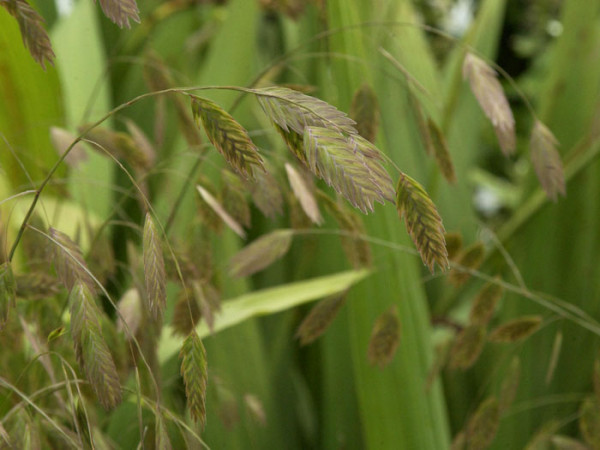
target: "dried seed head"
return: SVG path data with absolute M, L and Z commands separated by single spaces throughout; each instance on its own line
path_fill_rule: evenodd
M 204 428 L 206 419 L 206 411 L 205 406 L 207 379 L 207 367 L 206 352 L 201 340 L 195 331 L 192 331 L 185 340 L 180 353 L 181 365 L 181 373 L 183 377 L 186 389 L 186 395 L 188 407 L 194 421 L 199 422 L 202 429 Z
M 227 226 L 239 236 L 243 239 L 245 239 L 246 235 L 245 231 L 240 224 L 233 219 L 233 218 L 217 200 L 213 195 L 209 193 L 206 189 L 199 185 L 197 185 L 196 188 L 202 198 L 210 207 L 223 221 Z
M 532 131 L 530 143 L 532 162 L 538 178 L 542 187 L 550 199 L 556 202 L 558 195 L 566 196 L 566 191 L 564 173 L 561 158 L 557 150 L 558 142 L 549 129 L 538 120 L 536 120 Z
M 392 360 L 399 344 L 400 336 L 400 323 L 395 305 L 394 305 L 378 317 L 375 321 L 369 342 L 367 356 L 370 364 L 374 366 L 376 365 L 382 368 L 388 365 Z
M 449 367 L 452 369 L 466 369 L 471 367 L 476 361 L 480 355 L 485 344 L 486 330 L 483 326 L 472 325 L 463 329 L 456 337 L 449 356 Z
M 543 320 L 541 316 L 528 316 L 512 320 L 501 325 L 491 332 L 488 339 L 492 342 L 506 343 L 511 342 L 515 342 L 528 337 L 536 331 L 540 326 Z
M 154 318 L 162 318 L 164 310 L 166 306 L 166 277 L 162 247 L 162 240 L 150 213 L 146 214 L 143 236 L 143 246 L 144 274 L 146 291 L 147 305 Z
M 498 429 L 500 420 L 500 412 L 498 402 L 495 397 L 490 397 L 480 405 L 474 415 L 470 419 L 465 431 L 466 436 L 467 448 L 475 450 L 485 450 L 493 441 Z
M 471 324 L 485 326 L 489 322 L 493 315 L 497 304 L 503 294 L 504 288 L 497 282 L 489 282 L 480 290 L 471 307 L 469 318 Z M 496 280 L 501 280 L 498 276 Z
M 504 154 L 508 156 L 513 153 L 516 147 L 515 122 L 510 106 L 502 88 L 496 76 L 496 73 L 485 61 L 470 52 L 466 54 L 463 64 L 463 77 L 468 79 L 472 91 L 485 114 L 492 123 L 498 139 L 501 148 Z
M 376 94 L 369 84 L 365 83 L 354 93 L 350 110 L 350 116 L 356 123 L 356 129 L 361 136 L 374 144 L 379 126 L 380 116 L 379 106 Z
M 230 266 L 230 272 L 233 277 L 242 277 L 251 275 L 267 267 L 271 264 L 285 255 L 289 249 L 293 236 L 293 230 L 285 229 L 277 230 L 262 236 L 244 248 L 231 259 Z
M 314 224 L 320 225 L 323 221 L 316 199 L 313 194 L 313 190 L 310 188 L 305 179 L 293 166 L 286 162 L 285 167 L 290 185 L 294 194 L 299 201 L 302 208 L 306 214 Z
M 296 336 L 300 341 L 300 345 L 306 345 L 313 342 L 325 332 L 337 315 L 342 306 L 345 304 L 347 293 L 345 292 L 339 295 L 332 296 L 317 303 L 311 310 L 301 323 L 296 332 Z
M 465 283 L 471 276 L 468 270 L 477 270 L 484 261 L 485 251 L 484 245 L 480 242 L 476 242 L 462 251 L 456 258 L 456 265 L 461 267 L 453 268 L 449 276 L 449 281 L 456 286 L 459 286 Z
M 79 246 L 74 242 L 65 234 L 53 228 L 49 228 L 49 234 L 53 243 L 53 250 L 54 256 L 53 261 L 58 276 L 67 290 L 71 290 L 78 280 L 83 281 L 92 294 L 96 291 L 95 283 L 84 260 Z
M 135 0 L 99 0 L 102 9 L 105 15 L 117 25 L 122 28 L 130 28 L 129 20 L 132 20 L 138 23 L 140 22 L 139 11 Z

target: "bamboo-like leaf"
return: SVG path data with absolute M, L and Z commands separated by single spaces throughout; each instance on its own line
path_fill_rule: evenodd
M 222 173 L 223 189 L 222 194 L 223 204 L 227 206 L 228 211 L 235 221 L 246 227 L 250 227 L 251 223 L 251 213 L 249 205 L 246 199 L 246 191 L 242 182 L 236 174 L 229 170 L 223 170 Z
M 251 140 L 246 130 L 228 113 L 214 102 L 200 97 L 192 97 L 192 110 L 196 121 L 200 120 L 208 137 L 211 142 L 237 172 L 247 178 L 253 178 L 254 168 L 258 168 L 263 171 L 265 170 L 262 158 L 259 153 L 257 148 Z
M 192 331 L 185 340 L 181 349 L 180 356 L 181 362 L 181 373 L 185 383 L 187 403 L 192 417 L 194 421 L 199 422 L 202 429 L 204 428 L 206 419 L 205 401 L 206 395 L 207 377 L 207 366 L 206 353 L 202 341 L 195 331 Z
M 65 288 L 70 291 L 78 280 L 80 280 L 85 283 L 90 292 L 94 293 L 96 289 L 94 281 L 88 273 L 86 264 L 78 245 L 74 242 L 65 234 L 53 228 L 49 228 L 49 235 L 53 241 L 53 250 L 54 256 L 53 260 L 56 271 Z
M 448 259 L 453 261 L 462 249 L 463 244 L 463 240 L 462 235 L 458 232 L 448 232 L 443 236 L 445 237 L 446 247 L 448 254 Z
M 566 196 L 566 191 L 563 166 L 560 155 L 557 149 L 558 142 L 554 136 L 548 128 L 538 120 L 536 120 L 531 135 L 530 143 L 531 153 L 531 159 L 536 173 L 542 187 L 548 196 L 552 201 L 556 202 L 558 195 Z
M 78 280 L 71 291 L 69 298 L 71 317 L 71 333 L 78 362 L 84 371 L 89 382 L 103 407 L 108 410 L 118 405 L 121 401 L 121 395 L 119 379 L 112 356 L 103 337 L 100 322 L 103 313 L 96 304 L 91 293 L 86 284 Z
M 290 89 L 279 87 L 270 87 L 254 90 L 261 106 L 269 118 L 286 132 L 292 130 L 302 136 L 306 127 L 312 126 L 332 129 L 345 134 L 356 134 L 355 123 L 348 116 L 331 105 L 321 100 Z
M 150 213 L 146 214 L 143 236 L 143 246 L 144 274 L 147 300 L 149 309 L 155 318 L 162 318 L 164 310 L 166 306 L 166 277 L 162 247 L 162 240 Z
M 107 17 L 121 28 L 125 27 L 130 28 L 129 20 L 132 20 L 138 23 L 140 22 L 139 11 L 135 0 L 98 0 L 104 13 Z
M 438 125 L 430 118 L 428 118 L 427 125 L 430 131 L 429 135 L 431 137 L 434 154 L 437 164 L 444 178 L 450 183 L 456 183 L 456 178 L 454 166 L 448 147 L 446 139 Z
M 347 292 L 338 295 L 332 296 L 317 303 L 303 320 L 296 331 L 296 336 L 300 341 L 300 345 L 304 346 L 313 342 L 324 333 L 333 321 L 341 308 L 345 303 L 347 296 Z
M 380 113 L 379 106 L 376 94 L 369 84 L 365 83 L 354 93 L 350 111 L 350 116 L 356 123 L 356 129 L 361 136 L 374 144 L 376 138 L 380 120 Z
M 486 62 L 469 51 L 466 55 L 463 64 L 463 77 L 468 79 L 471 89 L 483 111 L 492 123 L 494 128 L 501 148 L 504 154 L 508 156 L 514 152 L 516 147 L 515 122 L 510 106 L 500 83 L 497 78 L 496 73 Z
M 16 285 L 10 262 L 5 262 L 0 265 L 0 332 L 8 320 L 10 312 L 16 305 Z
M 472 450 L 482 450 L 487 448 L 491 444 L 495 437 L 499 426 L 500 418 L 500 412 L 498 402 L 495 397 L 490 397 L 481 404 L 469 421 L 466 428 L 466 435 L 467 449 Z
M 600 448 L 600 404 L 594 396 L 590 396 L 584 400 L 580 408 L 579 427 L 586 442 L 594 449 Z
M 480 355 L 485 344 L 486 330 L 484 326 L 470 325 L 462 330 L 456 337 L 449 356 L 449 367 L 452 369 L 466 369 L 471 367 L 476 361 Z
M 435 206 L 426 192 L 420 184 L 407 175 L 402 173 L 397 184 L 396 205 L 400 218 L 404 218 L 407 230 L 420 254 L 422 260 L 432 273 L 436 262 L 443 271 L 449 266 L 445 240 L 445 232 L 441 218 Z
M 280 188 L 276 179 L 272 176 L 270 172 L 259 172 L 255 174 L 255 180 L 246 182 L 254 203 L 259 210 L 268 218 L 272 219 L 283 213 L 283 199 Z
M 499 408 L 501 412 L 506 411 L 512 404 L 516 396 L 520 381 L 521 367 L 520 359 L 518 357 L 514 357 L 500 387 L 499 396 Z
M 76 136 L 64 129 L 57 127 L 50 127 L 50 136 L 52 144 L 59 155 L 62 155 L 76 138 Z M 71 168 L 77 168 L 80 163 L 87 161 L 88 157 L 84 144 L 78 143 L 71 150 L 65 159 L 65 161 Z
M 245 239 L 246 235 L 245 231 L 240 224 L 236 222 L 216 199 L 205 189 L 202 186 L 198 185 L 196 187 L 199 193 L 202 198 L 211 208 L 223 221 L 232 230 L 239 236 L 243 239 Z
M 293 166 L 286 162 L 285 167 L 288 177 L 290 185 L 294 194 L 299 201 L 302 208 L 311 221 L 319 226 L 323 221 L 316 199 L 311 190 L 307 185 L 304 179 Z
M 285 255 L 289 249 L 293 238 L 293 230 L 285 229 L 277 230 L 262 236 L 241 250 L 231 259 L 229 267 L 231 276 L 236 277 L 242 277 L 251 275 L 267 267 L 271 264 Z
M 502 343 L 513 342 L 527 338 L 539 328 L 543 320 L 541 316 L 528 316 L 509 321 L 501 325 L 491 332 L 488 339 L 492 342 L 500 342 Z
M 43 25 L 45 20 L 24 0 L 0 0 L 0 5 L 4 7 L 18 22 L 24 45 L 29 51 L 35 61 L 45 69 L 45 60 L 53 65 L 55 56 L 47 33 Z
M 376 365 L 382 368 L 388 365 L 392 360 L 399 344 L 400 336 L 400 323 L 397 312 L 396 307 L 392 306 L 378 317 L 375 321 L 369 343 L 367 355 L 370 364 L 374 366 Z
M 504 289 L 499 283 L 489 282 L 480 290 L 471 307 L 469 318 L 470 324 L 483 326 L 487 325 L 494 313 L 497 304 L 503 294 Z M 498 276 L 495 280 L 499 280 Z
M 384 203 L 385 200 L 393 201 L 393 187 L 391 179 L 380 163 L 379 151 L 370 142 L 359 136 L 346 136 L 334 130 L 327 128 L 307 126 L 304 133 L 304 145 L 308 166 L 313 173 L 321 178 L 343 196 L 355 207 L 361 210 L 364 214 L 374 210 L 374 202 Z
M 457 267 L 452 270 L 449 276 L 449 281 L 456 286 L 459 286 L 465 283 L 472 275 L 464 269 L 477 270 L 483 262 L 485 254 L 485 248 L 482 242 L 476 242 L 463 250 L 456 259 Z

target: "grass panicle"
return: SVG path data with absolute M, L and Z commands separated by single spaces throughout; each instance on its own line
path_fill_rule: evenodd
M 298 200 L 303 210 L 313 223 L 318 225 L 322 224 L 323 220 L 315 197 L 312 190 L 307 183 L 303 176 L 290 164 L 286 162 L 285 167 L 291 189 Z
M 456 337 L 450 352 L 448 364 L 451 369 L 460 369 L 464 370 L 470 368 L 478 359 L 484 347 L 486 340 L 486 327 L 477 325 L 471 325 L 464 328 Z
M 265 171 L 263 160 L 256 147 L 250 138 L 247 131 L 228 113 L 214 102 L 200 97 L 192 97 L 192 109 L 195 120 L 201 122 L 208 138 L 215 147 L 224 157 L 233 169 L 246 178 L 253 178 L 255 168 Z
M 368 83 L 364 83 L 354 94 L 349 115 L 356 123 L 356 129 L 361 136 L 372 143 L 375 143 L 380 122 L 380 110 L 376 94 L 373 89 Z
M 70 292 L 69 299 L 71 318 L 71 334 L 77 359 L 99 401 L 105 409 L 109 410 L 117 406 L 121 401 L 120 383 L 114 361 L 102 333 L 101 325 L 102 313 L 86 284 L 78 280 Z
M 323 334 L 331 324 L 346 301 L 347 293 L 344 293 L 327 298 L 320 301 L 314 306 L 303 320 L 296 331 L 296 336 L 299 340 L 302 346 L 312 343 Z
M 500 420 L 500 412 L 498 400 L 494 397 L 490 397 L 481 403 L 476 411 L 470 419 L 465 430 L 466 445 L 469 450 L 485 450 L 493 441 L 499 428 Z
M 184 380 L 187 403 L 192 419 L 199 424 L 203 430 L 206 422 L 206 411 L 205 406 L 207 382 L 208 375 L 207 370 L 207 366 L 206 351 L 200 338 L 196 332 L 192 331 L 184 341 L 180 352 L 181 366 L 181 374 Z
M 407 230 L 417 249 L 423 262 L 433 274 L 436 262 L 442 270 L 446 270 L 449 265 L 445 239 L 445 232 L 441 218 L 433 202 L 420 184 L 406 174 L 401 173 L 397 186 L 396 199 L 396 205 L 399 216 L 404 219 Z
M 4 7 L 8 12 L 12 16 L 16 19 L 19 26 L 22 39 L 25 46 L 29 51 L 35 61 L 45 70 L 45 63 L 47 62 L 53 65 L 55 56 L 49 37 L 44 27 L 44 19 L 24 0 L 1 0 L 0 5 Z
M 400 322 L 397 311 L 395 304 L 376 318 L 368 345 L 367 358 L 370 364 L 382 368 L 390 364 L 394 357 L 400 341 Z
M 502 297 L 504 291 L 503 287 L 499 284 L 500 278 L 496 276 L 496 282 L 489 282 L 479 291 L 471 307 L 469 318 L 470 324 L 484 326 L 488 324 L 494 314 L 497 304 Z
M 465 57 L 463 64 L 463 77 L 468 80 L 472 91 L 484 113 L 489 119 L 493 126 L 503 153 L 508 156 L 514 153 L 516 146 L 515 121 L 508 101 L 505 95 L 496 73 L 487 63 L 473 53 L 468 52 Z
M 293 234 L 293 230 L 287 229 L 279 229 L 271 232 L 257 239 L 234 255 L 229 264 L 229 271 L 232 277 L 238 278 L 248 276 L 262 270 L 284 256 L 289 249 L 292 242 Z
M 550 130 L 542 123 L 536 119 L 531 135 L 530 141 L 531 157 L 532 163 L 538 178 L 543 189 L 551 200 L 556 202 L 558 195 L 566 196 L 566 190 L 563 166 L 560 155 L 557 149 L 558 142 Z
M 162 239 L 151 215 L 147 213 L 145 219 L 143 234 L 143 251 L 144 271 L 147 305 L 150 311 L 155 318 L 162 318 L 166 305 L 166 277 L 164 261 L 162 249 Z
M 140 22 L 139 11 L 135 0 L 98 0 L 105 15 L 112 21 L 121 28 L 130 28 L 129 20 L 139 23 Z
M 519 341 L 528 337 L 538 330 L 543 320 L 541 316 L 526 316 L 509 321 L 495 328 L 490 334 L 488 339 L 492 342 L 507 343 Z
M 5 262 L 0 265 L 0 331 L 3 329 L 9 319 L 10 311 L 16 307 L 16 287 L 15 278 L 13 274 L 11 265 L 9 262 Z
M 94 281 L 88 272 L 87 265 L 83 258 L 81 251 L 78 245 L 74 242 L 65 234 L 53 228 L 49 228 L 49 235 L 53 242 L 53 260 L 56 272 L 59 278 L 67 290 L 71 290 L 78 280 L 86 284 L 88 290 L 92 293 L 96 293 L 96 286 Z

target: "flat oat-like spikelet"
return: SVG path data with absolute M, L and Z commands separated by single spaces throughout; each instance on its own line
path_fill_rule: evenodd
M 489 334 L 489 340 L 492 342 L 496 342 L 505 343 L 514 342 L 526 338 L 535 332 L 540 326 L 543 320 L 541 316 L 527 316 L 519 318 L 507 322 L 499 326 Z
M 487 325 L 494 313 L 497 304 L 503 294 L 504 288 L 497 283 L 489 282 L 480 290 L 472 305 L 469 316 L 469 319 L 471 324 L 484 326 Z
M 206 417 L 205 401 L 206 395 L 207 377 L 207 362 L 205 349 L 201 340 L 195 331 L 192 331 L 185 340 L 180 352 L 181 366 L 181 373 L 185 383 L 187 403 L 193 420 L 200 423 L 201 428 L 204 428 Z
M 290 185 L 295 196 L 298 199 L 303 210 L 313 223 L 319 225 L 323 222 L 323 219 L 320 212 L 317 201 L 313 193 L 300 173 L 290 164 L 286 162 L 285 167 Z
M 77 281 L 79 280 L 85 283 L 90 292 L 94 293 L 96 288 L 94 281 L 90 275 L 85 261 L 78 245 L 74 242 L 65 234 L 53 228 L 49 228 L 49 235 L 53 242 L 53 260 L 58 276 L 67 290 L 71 290 Z
M 388 365 L 392 360 L 399 344 L 400 336 L 400 323 L 397 312 L 396 307 L 392 306 L 378 317 L 375 321 L 369 342 L 367 356 L 370 364 L 374 366 L 376 365 L 382 368 Z
M 146 214 L 143 236 L 143 249 L 144 271 L 146 294 L 149 309 L 155 318 L 161 318 L 163 314 L 166 304 L 166 277 L 162 247 L 162 241 L 150 213 Z
M 421 256 L 422 260 L 432 273 L 436 262 L 443 271 L 449 266 L 448 255 L 445 242 L 445 232 L 441 218 L 435 206 L 426 192 L 420 184 L 406 174 L 401 173 L 397 186 L 396 199 L 397 210 L 400 217 L 404 219 L 408 232 Z
M 515 122 L 510 106 L 500 83 L 497 78 L 496 73 L 486 62 L 469 51 L 466 55 L 463 64 L 463 77 L 468 79 L 472 91 L 485 114 L 489 119 L 493 126 L 503 153 L 508 156 L 514 152 L 516 147 Z
M 257 148 L 251 140 L 246 130 L 228 113 L 214 102 L 200 97 L 192 97 L 192 109 L 194 117 L 202 122 L 203 127 L 210 141 L 225 158 L 234 169 L 246 178 L 253 178 L 253 172 L 255 167 L 265 172 L 263 161 Z
M 496 435 L 500 421 L 500 411 L 498 402 L 495 397 L 491 397 L 482 402 L 468 423 L 465 432 L 465 436 L 468 450 L 484 450 L 492 443 Z
M 558 195 L 566 196 L 566 192 L 564 174 L 561 158 L 557 150 L 558 142 L 549 129 L 542 123 L 536 119 L 531 135 L 530 143 L 531 153 L 531 157 L 534 168 L 541 185 L 547 195 L 552 201 L 556 202 Z
M 246 180 L 246 184 L 255 205 L 266 217 L 273 219 L 278 215 L 282 214 L 283 210 L 283 199 L 279 185 L 277 181 L 272 174 L 269 171 L 265 172 L 259 172 L 255 174 L 255 180 Z
M 449 367 L 453 369 L 466 369 L 472 366 L 476 361 L 480 355 L 485 344 L 486 330 L 484 326 L 470 325 L 462 330 L 456 337 L 453 345 L 450 351 L 449 360 Z
M 84 371 L 89 382 L 103 407 L 108 410 L 113 408 L 121 402 L 120 384 L 116 368 L 111 354 L 103 337 L 100 323 L 101 323 L 102 312 L 96 304 L 90 291 L 84 283 L 78 280 L 71 291 L 69 298 L 71 317 L 71 333 L 78 362 Z
M 212 211 L 214 211 L 225 224 L 239 236 L 243 239 L 246 239 L 246 234 L 243 228 L 225 209 L 217 200 L 213 195 L 201 186 L 197 184 L 196 188 L 203 200 L 208 204 Z
M 300 345 L 304 346 L 313 342 L 324 333 L 335 318 L 341 307 L 345 304 L 347 293 L 345 292 L 341 294 L 329 297 L 318 302 L 310 311 L 300 324 L 296 332 L 296 336 L 300 341 Z
M 429 132 L 433 148 L 435 159 L 442 174 L 447 181 L 452 184 L 456 182 L 456 178 L 454 166 L 448 147 L 446 139 L 438 125 L 430 118 L 428 118 L 427 123 L 430 133 Z
M 129 19 L 139 23 L 140 21 L 138 8 L 135 0 L 99 0 L 99 2 L 103 11 L 106 16 L 121 28 L 125 27 L 130 28 Z
M 0 5 L 4 7 L 18 22 L 23 42 L 30 52 L 34 60 L 45 69 L 45 60 L 52 64 L 55 57 L 48 35 L 43 26 L 44 20 L 25 0 L 0 0 Z
M 16 289 L 15 280 L 10 263 L 6 262 L 0 265 L 0 332 L 8 320 L 10 311 L 15 307 L 16 301 Z
M 501 412 L 505 411 L 510 407 L 514 400 L 519 386 L 521 370 L 521 364 L 518 357 L 514 357 L 506 374 L 500 388 L 499 397 L 499 407 Z
M 355 207 L 366 213 L 374 210 L 374 203 L 378 202 L 383 204 L 385 200 L 393 201 L 393 186 L 390 177 L 380 164 L 377 149 L 365 139 L 357 135 L 346 136 L 334 130 L 326 128 L 309 126 L 304 129 L 304 145 L 308 166 L 312 172 L 319 176 L 345 198 Z
M 230 272 L 233 277 L 242 277 L 251 275 L 265 268 L 285 255 L 289 249 L 293 238 L 293 230 L 285 229 L 277 230 L 262 236 L 241 250 L 231 259 L 230 266 Z
M 374 144 L 376 138 L 380 120 L 380 115 L 379 106 L 376 94 L 369 84 L 365 83 L 354 93 L 350 111 L 350 116 L 356 123 L 356 128 L 361 136 Z

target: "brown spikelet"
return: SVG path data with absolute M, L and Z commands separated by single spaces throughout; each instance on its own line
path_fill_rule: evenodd
M 449 360 L 449 367 L 452 369 L 465 369 L 469 368 L 476 362 L 482 351 L 485 344 L 486 330 L 483 326 L 472 325 L 463 329 L 456 337 L 453 345 L 450 351 Z
M 470 52 L 466 54 L 463 64 L 463 77 L 468 79 L 471 88 L 480 106 L 493 125 L 495 131 L 502 151 L 506 156 L 511 155 L 515 150 L 516 146 L 515 123 L 511 108 L 510 107 L 501 85 L 497 78 L 496 73 L 488 64 L 474 54 Z
M 558 142 L 554 136 L 548 128 L 538 120 L 536 120 L 532 131 L 530 140 L 531 158 L 535 171 L 542 187 L 548 196 L 552 201 L 556 202 L 558 195 L 566 196 L 566 191 L 563 166 L 560 155 L 557 149 Z
M 501 325 L 491 332 L 488 339 L 492 342 L 498 342 L 503 343 L 514 342 L 528 337 L 536 331 L 540 326 L 543 320 L 541 316 L 527 316 L 512 320 Z
M 231 259 L 229 267 L 231 276 L 236 277 L 242 277 L 251 275 L 265 268 L 285 255 L 289 249 L 293 236 L 293 230 L 285 229 L 280 229 L 262 236 L 251 243 L 240 251 Z
M 483 262 L 485 254 L 485 248 L 482 242 L 476 242 L 463 250 L 456 258 L 456 263 L 458 267 L 453 268 L 449 276 L 449 281 L 456 286 L 459 286 L 465 283 L 472 275 L 464 269 L 477 270 Z
M 404 219 L 407 230 L 420 254 L 422 260 L 432 273 L 436 263 L 444 271 L 449 265 L 444 234 L 445 232 L 441 218 L 435 206 L 426 192 L 420 184 L 406 174 L 401 173 L 397 186 L 396 199 L 396 205 L 399 216 Z
M 63 128 L 55 127 L 50 127 L 50 138 L 53 146 L 59 155 L 62 155 L 76 138 L 76 136 Z M 70 151 L 68 155 L 66 156 L 65 161 L 70 168 L 77 168 L 81 162 L 85 162 L 88 158 L 85 147 L 82 143 L 77 143 Z
M 500 418 L 500 412 L 498 402 L 495 397 L 490 397 L 481 404 L 469 421 L 465 430 L 467 446 L 468 450 L 484 450 L 493 442 L 499 426 Z
M 140 22 L 139 11 L 135 0 L 98 0 L 104 13 L 108 18 L 121 28 L 125 27 L 130 28 L 129 20 L 132 20 L 138 23 Z
M 489 322 L 493 315 L 498 302 L 502 297 L 504 289 L 499 283 L 489 282 L 480 290 L 471 307 L 469 318 L 470 324 L 485 326 Z M 496 280 L 501 280 L 498 276 Z
M 283 210 L 283 199 L 279 185 L 277 181 L 270 172 L 259 172 L 255 174 L 255 180 L 246 182 L 254 203 L 257 208 L 268 218 L 273 219 L 282 214 Z
M 44 19 L 24 0 L 1 0 L 0 4 L 17 20 L 24 45 L 29 51 L 35 61 L 45 70 L 45 61 L 49 62 L 52 66 L 55 56 L 48 35 L 44 28 Z
M 367 355 L 369 363 L 373 366 L 377 365 L 380 368 L 387 366 L 392 360 L 399 344 L 400 336 L 400 323 L 395 305 L 394 305 L 378 317 L 374 324 L 369 343 Z
M 380 120 L 380 114 L 377 96 L 372 88 L 369 84 L 365 83 L 354 93 L 350 110 L 350 116 L 356 123 L 356 129 L 361 136 L 374 144 L 376 138 Z
M 254 90 L 261 106 L 270 120 L 280 127 L 287 133 L 292 130 L 300 136 L 304 134 L 305 127 L 311 126 L 327 128 L 346 134 L 356 134 L 355 123 L 345 114 L 326 102 L 293 90 L 281 87 L 270 87 Z
M 383 204 L 386 199 L 392 201 L 394 197 L 391 179 L 380 163 L 381 159 L 379 152 L 370 142 L 359 136 L 346 136 L 337 131 L 327 128 L 307 126 L 304 132 L 304 148 L 309 169 L 365 214 L 374 210 L 374 203 L 378 202 Z
M 194 328 L 198 323 L 201 317 L 201 312 L 198 302 L 191 289 L 182 290 L 179 295 L 174 307 L 172 323 L 173 333 L 182 336 L 187 336 Z
M 69 297 L 71 317 L 71 333 L 78 362 L 84 371 L 89 382 L 103 407 L 108 410 L 113 408 L 121 402 L 121 395 L 119 379 L 112 356 L 102 334 L 101 323 L 102 314 L 86 284 L 78 280 L 71 291 Z
M 166 276 L 162 248 L 162 240 L 151 216 L 149 212 L 146 215 L 143 236 L 143 249 L 144 271 L 147 305 L 152 314 L 156 318 L 162 318 L 163 313 L 166 305 Z
M 366 233 L 362 219 L 358 214 L 346 207 L 345 203 L 333 201 L 330 197 L 319 191 L 319 198 L 323 201 L 326 208 L 336 221 L 341 230 L 350 235 L 340 235 L 343 250 L 352 266 L 357 269 L 372 266 L 372 256 L 371 249 L 368 242 L 359 236 L 367 234 Z M 356 237 L 352 237 L 351 235 L 356 235 Z
M 427 125 L 429 129 L 433 147 L 435 159 L 440 170 L 445 179 L 450 183 L 456 183 L 456 178 L 454 166 L 448 147 L 446 139 L 438 125 L 430 118 L 428 118 Z
M 313 342 L 325 332 L 337 315 L 342 306 L 345 304 L 347 293 L 344 293 L 327 298 L 318 302 L 311 310 L 303 320 L 296 331 L 296 336 L 300 341 L 300 345 L 304 346 Z
M 463 240 L 462 235 L 458 232 L 448 232 L 443 236 L 445 237 L 446 247 L 448 254 L 448 260 L 454 261 L 462 249 L 463 244 Z
M 520 359 L 518 357 L 514 357 L 505 375 L 500 387 L 499 396 L 499 406 L 500 412 L 504 412 L 511 406 L 516 396 L 520 381 L 521 367 Z
M 590 445 L 594 450 L 600 448 L 600 404 L 595 396 L 588 396 L 583 402 L 580 408 L 579 426 L 581 433 L 588 445 Z
M 52 240 L 53 246 L 53 260 L 56 272 L 66 289 L 70 291 L 78 280 L 80 280 L 85 283 L 90 292 L 94 293 L 96 289 L 94 281 L 90 275 L 78 245 L 74 242 L 65 234 L 53 228 L 49 228 L 49 235 Z
M 253 394 L 246 393 L 243 398 L 246 409 L 251 418 L 257 423 L 262 426 L 266 426 L 267 422 L 267 418 L 265 410 L 263 404 L 257 396 Z
M 239 223 L 235 221 L 213 195 L 209 193 L 206 189 L 199 185 L 196 186 L 199 193 L 202 198 L 210 207 L 221 219 L 226 225 L 243 239 L 245 239 L 246 235 L 245 231 Z
M 230 170 L 222 170 L 222 175 L 223 189 L 222 194 L 223 204 L 227 206 L 228 211 L 234 220 L 243 226 L 248 228 L 251 224 L 251 213 L 249 205 L 246 199 L 247 192 L 244 187 L 244 185 L 238 176 Z
M 290 185 L 294 194 L 299 201 L 302 208 L 311 221 L 319 226 L 323 221 L 316 199 L 313 194 L 313 193 L 302 176 L 293 166 L 286 162 L 285 167 Z
M 8 320 L 10 312 L 16 305 L 16 285 L 15 280 L 10 263 L 9 262 L 5 262 L 0 265 L 0 332 Z
M 263 161 L 257 148 L 251 140 L 246 130 L 228 113 L 214 102 L 200 97 L 192 97 L 192 109 L 195 119 L 201 121 L 208 138 L 215 147 L 225 158 L 232 168 L 246 178 L 252 178 L 255 168 L 265 171 Z
M 195 331 L 192 331 L 185 340 L 180 352 L 181 366 L 181 374 L 185 383 L 187 403 L 189 409 L 193 420 L 200 423 L 200 427 L 204 429 L 206 418 L 205 400 L 206 396 L 207 376 L 207 366 L 206 353 L 202 341 Z

